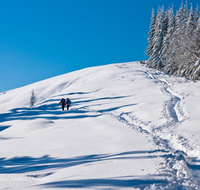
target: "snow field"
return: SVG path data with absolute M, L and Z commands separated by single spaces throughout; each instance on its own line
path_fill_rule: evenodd
M 89 68 L 52 78 L 0 94 L 0 113 L 0 139 L 1 143 L 0 150 L 1 154 L 0 179 L 2 188 L 19 189 L 60 189 L 64 188 L 73 189 L 79 188 L 88 189 L 171 189 L 196 189 L 200 188 L 199 179 L 199 155 L 200 151 L 198 143 L 199 136 L 198 123 L 198 108 L 195 103 L 199 101 L 199 82 L 193 83 L 182 78 L 170 77 L 136 62 L 115 64 L 98 67 Z M 61 111 L 61 107 L 58 103 L 62 97 L 71 99 L 72 105 L 69 111 Z M 29 109 L 29 100 L 33 88 L 36 95 L 37 101 L 33 108 Z

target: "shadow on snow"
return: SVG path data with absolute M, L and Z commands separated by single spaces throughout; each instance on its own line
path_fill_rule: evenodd
M 145 179 L 141 179 L 141 177 L 138 179 L 89 179 L 75 180 L 71 180 L 52 182 L 41 185 L 51 188 L 86 188 L 98 186 L 99 187 L 107 186 L 121 187 L 131 187 L 143 189 L 147 186 L 153 184 L 167 184 L 168 181 L 164 179 L 147 179 L 151 176 L 147 176 L 149 177 Z
M 141 151 L 134 151 L 124 152 L 116 154 L 103 154 L 87 155 L 69 158 L 59 158 L 51 157 L 47 155 L 39 158 L 27 157 L 16 157 L 8 159 L 4 158 L 0 158 L 0 174 L 20 174 L 24 173 L 29 172 L 28 177 L 39 178 L 48 176 L 53 174 L 55 169 L 62 169 L 66 168 L 80 165 L 84 166 L 89 164 L 107 161 L 125 159 L 151 159 L 157 157 L 166 157 L 167 151 L 163 150 L 152 150 L 150 151 L 146 150 Z M 81 187 L 104 186 L 129 187 L 138 187 L 136 186 L 144 187 L 151 184 L 158 183 L 168 183 L 164 178 L 160 179 L 155 177 L 165 177 L 161 174 L 157 176 L 153 175 L 143 176 L 123 176 L 122 175 L 123 179 L 118 178 L 98 179 L 69 180 L 51 182 L 42 184 L 39 186 L 43 186 L 51 188 L 65 188 L 69 187 L 74 188 Z M 159 152 L 164 153 L 161 155 L 150 155 L 155 152 Z M 30 175 L 30 172 L 37 172 L 36 175 Z
M 7 113 L 0 114 L 0 122 L 10 121 L 15 120 L 30 120 L 40 118 L 55 120 L 60 119 L 79 119 L 89 117 L 97 117 L 101 115 L 101 113 L 108 111 L 113 111 L 118 109 L 124 107 L 135 105 L 135 104 L 122 105 L 122 106 L 115 107 L 102 110 L 97 110 L 97 112 L 96 113 L 92 112 L 86 110 L 72 109 L 68 111 L 61 111 L 61 106 L 57 103 L 59 103 L 60 99 L 50 99 L 42 102 L 42 105 L 39 105 L 31 109 L 26 107 L 22 108 L 16 108 L 12 109 Z M 79 105 L 88 102 L 92 102 L 100 100 L 104 100 L 124 98 L 128 96 L 121 96 L 119 97 L 105 97 L 101 98 L 82 101 L 77 101 L 73 102 L 73 105 Z M 10 126 L 0 126 L 0 132 L 4 130 Z M 67 114 L 70 113 L 70 115 Z
M 143 151 L 132 151 L 115 154 L 101 154 L 89 155 L 81 156 L 70 158 L 63 159 L 59 158 L 51 157 L 47 155 L 44 156 L 39 158 L 29 157 L 16 157 L 8 159 L 4 158 L 0 158 L 0 172 L 1 174 L 10 173 L 22 173 L 29 172 L 40 171 L 48 169 L 61 168 L 59 169 L 81 165 L 91 163 L 106 161 L 110 160 L 127 159 L 150 159 L 162 156 L 162 157 L 166 157 L 167 155 L 166 154 L 160 155 L 150 155 L 150 153 L 159 152 L 167 153 L 167 151 L 163 150 L 153 150 L 151 151 L 145 150 Z M 145 155 L 138 155 L 136 154 L 147 154 Z

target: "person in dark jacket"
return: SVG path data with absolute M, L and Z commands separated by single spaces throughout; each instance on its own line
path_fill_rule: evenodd
M 68 111 L 71 103 L 71 102 L 69 98 L 67 98 L 66 105 Z
M 64 111 L 64 108 L 66 104 L 66 102 L 64 98 L 62 98 L 59 104 L 63 105 L 62 106 L 62 110 Z

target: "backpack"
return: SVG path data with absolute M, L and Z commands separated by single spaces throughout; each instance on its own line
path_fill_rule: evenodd
M 61 100 L 62 104 L 65 104 L 65 99 L 63 99 Z
M 71 105 L 71 102 L 69 98 L 67 101 L 68 106 L 70 103 Z

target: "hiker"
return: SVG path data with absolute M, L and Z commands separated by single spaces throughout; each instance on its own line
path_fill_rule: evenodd
M 66 104 L 66 102 L 64 98 L 62 98 L 59 104 L 63 105 L 62 106 L 62 110 L 64 111 L 64 108 Z
M 67 98 L 66 105 L 68 111 L 71 103 L 71 102 L 69 98 Z

